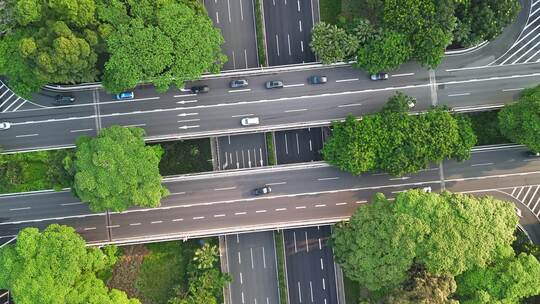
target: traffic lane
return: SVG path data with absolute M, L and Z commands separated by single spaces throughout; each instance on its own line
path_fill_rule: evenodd
M 304 35 L 305 32 L 310 32 L 314 22 L 314 15 L 313 8 L 310 0 L 288 1 L 290 2 L 274 1 L 264 1 L 264 19 L 266 32 L 267 42 L 268 61 L 270 66 L 308 62 L 316 60 L 314 55 L 309 47 L 310 35 Z
M 147 112 L 134 112 L 127 114 L 114 114 L 100 115 L 103 127 L 116 124 L 127 126 L 144 126 L 148 136 L 168 135 L 183 138 L 190 136 L 206 137 L 210 135 L 229 134 L 236 132 L 248 133 L 262 129 L 267 126 L 290 125 L 299 122 L 325 121 L 329 124 L 331 120 L 343 119 L 349 114 L 359 116 L 369 113 L 379 111 L 383 105 L 378 100 L 386 100 L 397 92 L 393 88 L 372 93 L 366 92 L 344 92 L 336 96 L 328 95 L 321 95 L 315 97 L 263 100 L 255 102 L 213 106 L 184 107 Z M 407 94 L 417 98 L 417 110 L 428 109 L 431 103 L 429 92 L 427 87 L 410 88 L 402 90 Z M 260 117 L 260 125 L 255 127 L 242 127 L 239 120 L 246 116 Z M 220 108 L 217 112 L 215 108 Z
M 92 213 L 87 206 L 87 204 L 83 203 L 69 191 L 56 192 L 51 191 L 44 193 L 11 195 L 5 196 L 0 196 L 0 214 L 2 214 L 0 223 L 23 221 L 28 221 L 36 219 L 58 218 L 81 215 L 87 215 Z
M 469 159 L 463 162 L 458 162 L 450 160 L 444 161 L 444 174 L 446 179 L 456 179 L 474 177 L 485 175 L 496 175 L 513 174 L 525 172 L 531 172 L 540 171 L 540 158 L 536 157 L 527 157 L 526 152 L 528 148 L 522 147 L 505 149 L 501 150 L 474 151 Z
M 50 108 L 57 108 L 62 106 L 57 106 L 53 104 L 56 100 L 56 95 L 67 96 L 72 96 L 75 98 L 75 102 L 71 105 L 78 105 L 89 104 L 93 103 L 93 95 L 92 90 L 61 92 L 63 91 L 58 92 L 50 90 L 45 90 L 41 89 L 38 93 L 32 95 L 31 102 L 39 106 L 35 106 L 39 108 L 45 107 Z
M 32 227 L 37 228 L 42 231 L 51 224 L 57 224 L 70 226 L 76 230 L 85 240 L 91 240 L 96 242 L 107 241 L 108 239 L 106 217 L 103 215 L 96 215 L 80 218 L 74 218 L 50 221 L 28 222 L 17 224 L 0 224 L 0 237 L 4 237 L 17 235 L 19 231 L 25 228 Z
M 231 284 L 231 303 L 279 303 L 279 293 L 277 283 L 277 275 L 275 249 L 273 233 L 271 230 L 266 232 L 261 232 L 231 235 L 226 235 L 226 243 L 229 260 L 228 261 L 229 274 L 234 278 Z
M 227 169 L 233 169 L 259 167 L 267 164 L 267 159 L 266 142 L 264 133 L 254 133 L 256 134 L 233 135 L 218 137 L 219 156 L 220 168 L 224 170 Z
M 83 135 L 96 136 L 95 117 L 88 116 L 79 118 L 54 120 L 54 118 L 46 119 L 42 121 L 37 121 L 15 122 L 9 130 L 3 131 L 0 140 L 0 144 L 4 151 L 12 151 L 61 147 L 72 147 L 79 136 Z
M 227 70 L 243 68 L 251 68 L 258 67 L 258 58 L 255 33 L 254 10 L 254 4 L 252 0 L 230 0 L 228 1 L 204 1 L 208 14 L 214 25 L 220 29 L 224 38 L 225 42 L 222 46 L 222 50 L 228 58 L 222 70 Z
M 467 79 L 481 78 L 502 77 L 521 75 L 535 74 L 540 72 L 540 63 L 531 63 L 529 64 L 510 65 L 494 66 L 468 67 L 464 68 L 455 68 L 437 69 L 436 74 L 437 82 L 461 81 Z
M 497 80 L 491 81 L 485 85 L 481 86 L 474 82 L 468 83 L 461 83 L 457 85 L 439 85 L 438 97 L 439 103 L 447 105 L 451 107 L 458 107 L 470 105 L 469 100 L 473 99 L 477 100 L 476 105 L 503 104 L 513 101 L 517 101 L 522 92 L 525 88 L 531 87 L 531 80 L 534 79 L 540 81 L 540 75 L 531 79 L 525 78 L 520 78 Z
M 320 151 L 323 147 L 322 128 L 307 128 L 309 129 L 304 129 L 275 132 L 275 136 L 277 157 L 277 164 L 283 164 L 300 162 L 317 161 L 323 160 Z
M 165 210 L 151 210 L 144 212 L 136 212 L 111 215 L 111 223 L 113 227 L 113 238 L 120 241 L 124 239 L 139 237 L 146 235 L 163 236 L 174 234 L 188 237 L 202 233 L 217 233 L 225 230 L 229 232 L 242 231 L 243 229 L 262 228 L 272 229 L 277 226 L 288 224 L 304 225 L 311 221 L 337 220 L 350 216 L 356 207 L 372 198 L 377 190 L 356 191 L 347 191 L 314 196 L 308 196 L 288 197 L 275 199 L 212 205 L 199 205 L 187 208 L 173 208 Z
M 337 296 L 334 264 L 332 248 L 327 243 L 331 236 L 331 226 L 318 226 L 312 227 L 284 230 L 284 234 L 289 292 L 289 297 L 292 303 L 324 303 L 329 304 L 338 303 Z

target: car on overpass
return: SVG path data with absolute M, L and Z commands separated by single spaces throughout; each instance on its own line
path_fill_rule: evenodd
M 11 125 L 11 123 L 7 122 L 0 122 L 0 130 L 6 130 L 10 129 Z
M 327 83 L 328 80 L 326 76 L 317 75 L 313 75 L 308 78 L 308 83 L 313 84 L 311 85 L 323 84 Z
M 263 185 L 265 186 L 259 187 L 253 190 L 253 194 L 256 196 L 264 195 L 267 194 L 271 193 L 271 187 L 267 185 Z
M 372 74 L 370 75 L 370 79 L 374 81 L 383 80 L 387 80 L 389 77 L 388 73 L 383 72 L 379 72 L 379 73 Z
M 133 99 L 134 97 L 134 93 L 131 91 L 125 91 L 127 92 L 122 92 L 116 95 L 116 99 L 119 100 L 126 100 Z
M 270 80 L 272 81 L 268 81 L 265 83 L 265 87 L 268 89 L 283 88 L 284 86 L 282 81 L 278 80 Z
M 246 117 L 241 119 L 241 124 L 242 126 L 246 126 L 259 125 L 260 122 L 258 117 Z
M 248 85 L 248 81 L 244 79 L 235 79 L 230 82 L 230 88 L 238 88 L 247 87 Z

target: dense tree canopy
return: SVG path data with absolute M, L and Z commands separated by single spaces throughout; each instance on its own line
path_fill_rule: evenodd
M 93 211 L 102 211 L 109 209 L 116 211 L 122 211 L 133 205 L 144 207 L 157 207 L 160 203 L 160 199 L 168 193 L 167 189 L 162 186 L 158 166 L 162 152 L 159 146 L 145 146 L 144 139 L 144 130 L 139 128 L 128 128 L 117 126 L 113 126 L 102 130 L 96 138 L 84 136 L 79 138 L 76 143 L 77 150 L 73 164 L 75 172 L 73 191 L 83 202 L 87 202 Z
M 467 159 L 470 155 L 470 151 L 476 142 L 476 138 L 471 127 L 470 121 L 466 117 L 454 116 L 443 109 L 437 108 L 429 110 L 426 114 L 418 115 L 407 115 L 408 105 L 412 98 L 399 93 L 389 99 L 388 103 L 381 113 L 364 116 L 361 120 L 356 120 L 353 116 L 349 116 L 344 122 L 337 122 L 333 124 L 333 131 L 332 135 L 323 148 L 324 159 L 334 166 L 354 174 L 360 174 L 367 171 L 377 169 L 385 171 L 395 175 L 401 175 L 423 169 L 433 163 L 438 163 L 447 158 L 453 158 L 460 161 Z
M 360 67 L 366 70 L 370 73 L 376 73 L 382 71 L 396 69 L 401 64 L 410 59 L 413 50 L 406 35 L 393 31 L 385 31 L 379 37 L 368 42 L 363 46 L 358 49 L 357 60 L 356 66 Z
M 108 255 L 98 248 L 87 248 L 83 239 L 70 227 L 52 224 L 41 233 L 35 228 L 26 228 L 20 231 L 16 243 L 5 246 L 0 252 L 0 289 L 9 289 L 15 302 L 21 304 L 33 304 L 38 303 L 51 304 L 55 303 L 76 304 L 136 304 L 140 302 L 135 299 L 128 299 L 125 293 L 117 290 L 109 290 L 101 280 L 97 279 L 95 273 L 100 270 L 115 263 L 114 250 L 107 250 Z
M 540 263 L 534 256 L 522 253 L 521 255 L 502 258 L 484 268 L 476 267 L 464 273 L 458 277 L 458 286 L 457 295 L 462 299 L 461 303 L 468 304 L 510 303 L 520 303 L 520 300 L 527 297 L 540 294 Z
M 102 80 L 109 91 L 116 92 L 132 88 L 139 82 L 145 81 L 155 84 L 158 89 L 165 90 L 172 83 L 181 88 L 185 81 L 195 79 L 205 72 L 218 72 L 227 58 L 221 52 L 221 45 L 224 41 L 219 30 L 214 27 L 202 3 L 192 0 L 176 0 L 164 1 L 148 0 L 142 1 L 120 0 L 6 0 L 0 2 L 3 15 L 0 19 L 0 32 L 6 32 L 0 39 L 0 75 L 7 75 L 10 86 L 18 93 L 27 98 L 41 86 L 48 83 L 60 83 L 67 84 Z
M 505 106 L 499 113 L 499 124 L 501 132 L 504 136 L 517 143 L 523 144 L 527 146 L 532 150 L 536 152 L 540 152 L 540 86 L 533 88 L 524 90 L 517 103 Z
M 341 265 L 346 275 L 370 290 L 388 290 L 396 287 L 408 277 L 407 271 L 415 264 L 419 264 L 433 275 L 458 275 L 475 267 L 484 267 L 498 258 L 508 256 L 513 253 L 511 246 L 513 233 L 517 225 L 517 219 L 512 204 L 487 197 L 476 198 L 472 196 L 445 192 L 441 194 L 429 193 L 414 190 L 399 194 L 392 203 L 379 193 L 371 204 L 358 208 L 348 223 L 342 223 L 335 228 L 332 240 L 336 259 Z
M 348 60 L 352 58 L 358 47 L 359 42 L 356 36 L 349 34 L 343 29 L 333 25 L 322 22 L 317 24 L 316 24 L 312 30 L 312 39 L 310 43 L 310 46 L 321 62 L 327 64 Z
M 181 88 L 185 81 L 195 79 L 205 72 L 218 72 L 227 58 L 221 53 L 221 45 L 224 41 L 219 30 L 214 27 L 206 12 L 200 3 L 195 2 L 191 4 L 201 6 L 198 10 L 191 9 L 186 3 L 171 1 L 157 4 L 152 1 L 132 2 L 125 2 L 117 0 L 110 0 L 99 6 L 99 18 L 104 22 L 101 28 L 103 32 L 112 31 L 105 38 L 110 57 L 105 65 L 104 78 L 104 85 L 109 91 L 116 92 L 131 88 L 139 81 L 151 81 L 159 90 L 164 91 L 172 83 Z

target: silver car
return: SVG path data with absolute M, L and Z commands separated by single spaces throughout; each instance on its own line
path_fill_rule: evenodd
M 7 122 L 0 122 L 0 130 L 6 130 L 10 129 L 11 125 L 11 123 Z

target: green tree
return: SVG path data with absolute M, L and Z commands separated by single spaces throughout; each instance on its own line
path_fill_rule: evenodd
M 520 303 L 520 299 L 540 294 L 540 263 L 534 256 L 522 253 L 521 255 L 503 258 L 496 261 L 489 266 L 484 268 L 476 267 L 464 273 L 457 278 L 458 282 L 457 294 L 464 304 L 501 303 Z
M 108 304 L 136 304 L 140 302 L 135 299 L 128 299 L 125 293 L 117 290 L 109 290 L 102 281 L 96 278 L 95 272 L 110 266 L 114 262 L 98 248 L 87 248 L 83 239 L 71 227 L 52 224 L 41 233 L 35 228 L 25 228 L 19 232 L 16 244 L 9 244 L 0 250 L 0 289 L 8 289 L 16 303 L 24 304 L 45 303 L 55 303 L 78 304 L 88 303 L 95 304 L 101 303 Z
M 380 116 L 374 115 L 370 115 L 363 117 L 362 122 L 358 122 L 354 116 L 349 115 L 344 122 L 334 122 L 332 125 L 332 135 L 329 140 L 325 143 L 323 150 L 323 156 L 326 161 L 342 170 L 350 172 L 357 175 L 376 168 L 377 155 L 381 145 L 377 136 L 384 131 Z
M 107 48 L 111 55 L 105 66 L 103 83 L 107 90 L 115 92 L 133 88 L 137 82 L 152 82 L 159 91 L 166 91 L 173 82 L 178 87 L 183 87 L 185 81 L 199 78 L 205 72 L 217 73 L 227 59 L 221 52 L 221 46 L 224 42 L 222 35 L 214 26 L 200 3 L 191 2 L 183 1 L 178 3 L 170 2 L 160 4 L 149 2 L 135 3 L 127 2 L 110 1 L 98 7 L 98 15 L 105 25 L 109 25 L 112 30 L 106 37 Z
M 485 40 L 491 40 L 500 34 L 503 28 L 514 20 L 521 8 L 518 0 L 493 0 L 489 1 L 477 0 L 470 1 L 464 1 L 458 4 L 456 11 L 456 15 L 458 19 L 458 24 L 454 36 L 456 40 L 465 46 L 470 46 L 481 42 Z
M 128 128 L 117 126 L 113 126 L 102 130 L 96 138 L 85 136 L 78 138 L 76 144 L 77 150 L 73 164 L 75 172 L 73 188 L 74 192 L 83 202 L 87 202 L 93 211 L 102 211 L 109 209 L 116 211 L 122 211 L 133 205 L 143 207 L 157 207 L 160 203 L 160 199 L 168 194 L 167 189 L 162 186 L 158 166 L 162 152 L 159 146 L 145 146 L 144 139 L 144 130 L 139 128 Z
M 207 269 L 212 268 L 217 261 L 219 252 L 217 247 L 206 242 L 202 247 L 197 249 L 194 254 L 193 261 L 196 262 L 198 269 Z
M 390 294 L 384 297 L 382 302 L 389 304 L 458 304 L 459 302 L 451 298 L 457 287 L 456 283 L 453 277 L 448 275 L 442 275 L 438 276 L 429 273 L 424 270 L 420 270 L 413 273 L 411 278 L 406 281 L 397 289 Z
M 357 62 L 355 66 L 366 70 L 370 73 L 375 73 L 383 71 L 396 69 L 400 65 L 410 59 L 413 50 L 409 41 L 406 35 L 393 31 L 384 31 L 378 39 L 374 39 L 363 46 L 359 48 L 357 55 Z
M 533 151 L 540 152 L 540 86 L 536 86 L 536 87 L 524 90 L 517 103 L 508 105 L 506 106 L 500 111 L 498 116 L 501 133 L 506 137 L 514 142 L 526 145 L 528 147 Z
M 352 58 L 359 45 L 358 39 L 353 35 L 348 34 L 345 30 L 334 25 L 321 22 L 316 24 L 312 30 L 312 39 L 310 43 L 311 48 L 323 64 L 328 64 L 348 60 Z
M 358 121 L 350 115 L 345 122 L 335 122 L 332 126 L 333 130 L 332 135 L 323 148 L 324 159 L 334 166 L 357 175 L 370 170 L 379 169 L 398 176 L 423 169 L 434 163 L 439 163 L 447 158 L 453 158 L 459 161 L 469 158 L 471 149 L 476 144 L 476 138 L 468 119 L 460 116 L 453 116 L 446 110 L 442 108 L 435 108 L 422 115 L 408 115 L 409 105 L 415 99 L 400 93 L 392 97 L 380 113 L 365 116 Z
M 517 220 L 512 204 L 489 197 L 476 197 L 446 192 L 439 194 L 415 190 L 398 194 L 394 202 L 389 202 L 381 193 L 376 196 L 373 203 L 357 209 L 348 223 L 343 223 L 337 226 L 332 237 L 332 242 L 336 259 L 348 277 L 371 290 L 388 290 L 398 287 L 408 276 L 407 272 L 415 263 L 425 268 L 427 272 L 437 276 L 444 275 L 455 276 L 475 267 L 484 267 L 498 258 L 512 254 L 511 244 Z

